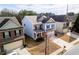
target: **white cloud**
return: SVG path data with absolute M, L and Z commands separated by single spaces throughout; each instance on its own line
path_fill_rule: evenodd
M 61 5 L 63 4 L 54 5 L 56 4 L 40 4 L 42 5 L 38 4 L 33 5 L 29 4 L 30 5 L 16 5 L 16 6 L 19 10 L 24 9 L 31 10 L 35 11 L 39 13 L 44 12 L 50 12 L 60 14 L 60 13 L 63 14 L 61 12 L 63 11 L 64 14 L 66 11 L 66 5 L 65 4 Z
M 45 12 L 49 12 L 57 14 L 66 14 L 67 10 L 66 12 L 67 8 L 67 4 L 14 4 L 10 5 L 12 4 L 8 5 L 10 4 L 7 5 L 6 3 L 6 7 L 9 9 L 11 9 L 19 11 L 22 9 L 31 10 L 36 11 L 38 13 Z M 79 4 L 69 4 L 68 7 L 68 12 L 73 12 L 78 13 L 79 11 Z M 4 8 L 5 6 L 1 5 L 0 4 L 0 9 Z

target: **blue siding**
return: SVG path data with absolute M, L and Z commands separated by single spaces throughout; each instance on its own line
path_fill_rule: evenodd
M 24 17 L 22 21 L 22 23 L 24 31 L 25 34 L 33 38 L 35 38 L 33 36 L 34 34 L 33 33 L 32 24 L 29 20 L 28 18 Z

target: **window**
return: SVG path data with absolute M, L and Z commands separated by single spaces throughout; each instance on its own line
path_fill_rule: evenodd
M 53 25 L 52 23 L 51 28 L 54 28 L 54 24 Z
M 25 27 L 25 24 L 24 25 Z
M 21 30 L 19 30 L 19 34 L 21 35 Z
M 5 33 L 3 31 L 3 38 L 5 38 Z
M 50 28 L 50 25 L 47 25 L 47 28 Z
M 7 39 L 11 37 L 11 33 L 9 32 L 3 32 L 3 38 L 6 38 Z
M 14 33 L 15 31 L 15 36 L 19 36 L 19 30 L 15 30 Z
M 36 38 L 36 33 L 34 33 L 34 38 Z

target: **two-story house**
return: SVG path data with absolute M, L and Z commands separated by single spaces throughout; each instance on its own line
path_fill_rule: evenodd
M 49 38 L 51 35 L 54 35 L 55 27 L 55 21 L 51 18 L 46 18 L 44 15 L 45 19 L 44 17 L 43 19 L 38 21 L 37 16 L 25 16 L 22 21 L 22 23 L 25 35 L 28 35 L 29 36 L 35 40 L 38 38 L 44 37 L 46 34 Z M 45 35 L 44 36 L 44 34 L 45 34 Z
M 66 15 L 53 15 L 49 16 L 49 14 L 47 17 L 44 15 L 41 17 L 39 17 L 38 22 L 40 19 L 40 21 L 44 19 L 44 18 L 50 18 L 51 20 L 51 17 L 54 21 L 56 26 L 56 32 L 63 33 L 69 32 L 68 31 L 68 22 L 66 20 Z
M 24 47 L 23 46 L 24 37 L 23 34 L 23 29 L 21 24 L 20 26 L 20 24 L 16 18 L 17 17 L 0 17 L 0 54 L 5 54 L 5 50 L 7 54 L 8 53 L 15 49 L 20 48 Z
M 60 33 L 64 33 L 68 32 L 68 22 L 66 20 L 66 15 L 55 15 L 50 17 L 53 18 L 56 24 L 56 31 Z

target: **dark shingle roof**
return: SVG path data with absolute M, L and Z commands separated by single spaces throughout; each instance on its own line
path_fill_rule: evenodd
M 65 15 L 54 15 L 47 18 L 45 18 L 41 21 L 44 23 L 45 23 L 51 18 L 58 22 L 65 22 L 66 20 L 65 19 Z
M 1 27 L 7 22 L 8 22 L 9 19 L 7 18 L 5 19 L 0 23 L 0 27 Z
M 55 21 L 60 22 L 65 22 L 66 20 L 65 19 L 65 15 L 55 15 L 50 18 L 53 18 Z
M 42 21 L 42 23 L 46 23 L 49 19 L 50 18 L 44 18 Z

